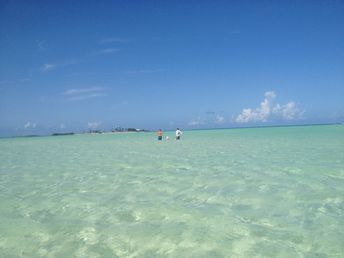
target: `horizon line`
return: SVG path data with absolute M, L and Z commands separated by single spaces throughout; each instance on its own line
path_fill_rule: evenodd
M 297 124 L 275 125 L 267 125 L 247 126 L 233 127 L 211 128 L 207 128 L 183 129 L 183 131 L 196 131 L 215 130 L 219 130 L 240 129 L 244 129 L 263 128 L 284 127 L 293 127 L 312 126 L 316 126 L 337 125 L 344 125 L 344 123 L 336 122 L 338 123 L 319 123 L 301 124 Z M 7 136 L 0 136 L 0 139 L 16 138 L 29 137 L 46 137 L 53 136 L 54 132 L 49 134 L 31 134 L 27 135 Z M 82 131 L 84 132 L 76 131 L 78 132 L 68 131 L 70 132 L 60 133 L 63 134 L 89 134 L 89 132 Z M 150 130 L 142 129 L 144 130 L 139 132 L 155 132 L 155 130 Z M 112 132 L 111 130 L 107 131 L 100 131 L 100 134 Z M 162 130 L 166 132 L 171 132 L 175 130 Z

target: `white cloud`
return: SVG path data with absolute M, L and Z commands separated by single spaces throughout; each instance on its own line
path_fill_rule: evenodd
M 62 93 L 62 94 L 66 96 L 68 100 L 72 101 L 76 101 L 81 100 L 93 98 L 106 96 L 105 89 L 106 88 L 100 87 L 91 87 L 89 88 L 73 89 L 69 89 Z
M 37 45 L 40 51 L 41 50 L 42 51 L 47 49 L 46 44 L 44 40 L 36 40 Z
M 101 124 L 101 122 L 88 122 L 88 128 L 94 130 L 96 130 Z
M 41 68 L 42 71 L 48 71 L 53 69 L 57 66 L 54 64 L 44 64 Z
M 273 91 L 266 91 L 268 92 L 264 92 L 266 93 L 264 94 L 266 98 L 271 99 L 275 98 L 276 96 L 275 92 Z
M 304 112 L 299 110 L 296 104 L 292 101 L 284 105 L 274 104 L 274 99 L 275 101 L 276 96 L 275 92 L 271 91 L 267 91 L 264 95 L 265 95 L 265 99 L 261 102 L 260 106 L 255 109 L 247 108 L 243 109 L 241 113 L 237 116 L 235 120 L 237 123 L 260 122 L 266 122 L 270 119 L 275 119 L 294 120 L 302 118 Z
M 111 48 L 107 48 L 107 49 L 100 50 L 100 51 L 95 54 L 109 54 L 120 51 L 120 49 Z
M 92 87 L 88 88 L 74 89 L 69 89 L 64 92 L 63 94 L 66 95 L 70 96 L 71 95 L 77 95 L 87 93 L 91 93 L 103 91 L 106 90 L 102 87 Z
M 25 129 L 35 129 L 37 125 L 35 122 L 32 122 L 28 121 L 24 126 Z
M 68 59 L 63 62 L 51 63 L 47 63 L 41 66 L 40 70 L 44 72 L 45 72 L 59 68 L 68 66 L 75 65 L 81 62 L 81 59 L 74 59 L 70 58 L 72 59 Z
M 202 125 L 205 124 L 205 119 L 199 116 L 199 117 L 196 118 L 191 120 L 188 124 L 190 126 Z
M 216 119 L 216 123 L 218 124 L 222 124 L 225 123 L 225 118 L 222 116 L 217 114 L 215 118 Z
M 301 119 L 303 117 L 303 113 L 305 112 L 299 110 L 295 103 L 295 102 L 292 101 L 281 107 L 280 111 L 282 115 L 283 118 L 289 120 Z
M 102 55 L 106 55 L 113 54 L 113 53 L 121 51 L 123 49 L 115 48 L 107 48 L 105 49 L 100 50 L 96 51 L 95 51 L 88 56 L 89 57 L 97 56 Z
M 107 96 L 106 95 L 105 93 L 97 93 L 95 94 L 89 94 L 77 96 L 69 97 L 68 100 L 71 101 L 77 101 L 89 99 L 94 98 Z
M 195 126 L 208 124 L 212 125 L 217 124 L 223 124 L 227 121 L 226 120 L 224 116 L 216 113 L 217 112 L 211 111 L 207 111 L 206 113 L 205 111 L 205 116 L 201 116 L 201 115 L 197 117 L 192 119 L 188 124 L 190 126 Z

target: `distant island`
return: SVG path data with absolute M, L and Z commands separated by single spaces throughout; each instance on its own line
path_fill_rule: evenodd
M 149 130 L 144 129 L 130 128 L 126 128 L 118 127 L 110 131 L 113 132 L 149 132 Z
M 149 132 L 149 130 L 144 129 L 130 128 L 126 128 L 118 127 L 108 131 L 104 131 L 97 129 L 89 129 L 88 131 L 84 131 L 80 134 L 97 134 L 114 133 L 131 132 Z M 67 132 L 65 133 L 54 133 L 50 135 L 55 136 L 63 136 L 70 135 L 74 135 L 77 133 L 71 132 Z
M 69 135 L 73 135 L 76 133 L 72 132 L 67 132 L 69 133 L 54 133 L 50 135 L 55 136 Z

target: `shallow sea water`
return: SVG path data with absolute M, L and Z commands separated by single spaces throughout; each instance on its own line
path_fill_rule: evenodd
M 173 140 L 173 132 L 164 134 L 170 136 L 170 141 L 158 142 L 154 133 L 87 135 L 0 139 L 0 257 L 232 257 L 344 257 L 344 125 L 316 126 L 185 131 L 180 142 Z

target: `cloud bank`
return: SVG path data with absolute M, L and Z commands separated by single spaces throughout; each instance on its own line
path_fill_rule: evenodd
M 248 108 L 243 109 L 241 113 L 236 117 L 235 121 L 238 123 L 261 122 L 267 122 L 270 120 L 296 120 L 302 118 L 304 112 L 300 110 L 297 106 L 295 102 L 291 101 L 283 105 L 279 104 L 275 104 L 275 99 L 277 95 L 276 95 L 274 91 L 268 91 L 264 93 L 265 97 L 264 99 L 260 104 L 260 106 L 254 109 Z

